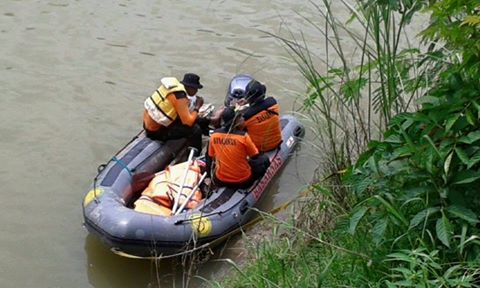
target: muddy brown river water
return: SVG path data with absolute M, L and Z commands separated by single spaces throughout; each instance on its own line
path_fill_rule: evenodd
M 97 166 L 107 161 L 140 130 L 143 101 L 157 87 L 161 76 L 182 76 L 186 71 L 200 74 L 204 88 L 199 93 L 208 101 L 220 107 L 223 102 L 229 81 L 236 73 L 249 73 L 267 85 L 267 93 L 278 98 L 284 113 L 299 108 L 297 96 L 305 93 L 305 82 L 282 45 L 265 32 L 290 37 L 290 33 L 299 37 L 301 31 L 318 57 L 322 58 L 323 36 L 302 17 L 322 21 L 309 1 L 278 0 L 274 1 L 203 1 L 128 0 L 108 1 L 80 0 L 2 0 L 0 5 L 0 191 L 2 198 L 0 213 L 0 287 L 182 287 L 186 284 L 181 261 L 163 261 L 159 263 L 122 258 L 111 253 L 97 239 L 90 236 L 82 225 L 82 200 L 96 174 Z M 268 210 L 296 196 L 312 178 L 316 152 L 310 144 L 308 138 L 302 143 L 285 168 L 269 187 L 261 208 Z M 232 269 L 226 262 L 211 260 L 201 265 L 189 287 L 198 287 L 206 282 L 199 278 L 220 279 Z M 240 235 L 217 250 L 213 258 L 229 258 L 241 262 L 245 246 Z M 339 14 L 345 16 L 347 12 L 339 10 Z

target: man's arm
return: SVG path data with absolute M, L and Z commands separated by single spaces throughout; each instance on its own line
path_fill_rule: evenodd
M 257 148 L 253 142 L 247 132 L 245 135 L 245 142 L 247 153 L 247 154 L 250 158 L 254 158 L 258 156 L 259 154 L 259 152 Z
M 189 107 L 189 103 L 185 93 L 183 92 L 176 92 L 168 95 L 170 101 L 171 100 L 174 107 L 183 125 L 192 126 L 194 123 L 198 115 L 198 109 L 196 109 L 191 113 L 190 114 Z

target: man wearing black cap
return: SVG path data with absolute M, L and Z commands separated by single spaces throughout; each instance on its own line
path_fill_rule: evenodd
M 196 96 L 195 106 L 191 112 L 189 109 L 189 100 L 187 96 L 194 96 L 203 86 L 200 82 L 200 77 L 193 73 L 186 73 L 182 81 L 178 81 L 175 77 L 166 77 L 161 79 L 161 85 L 150 97 L 145 100 L 144 104 L 143 125 L 147 135 L 150 138 L 163 141 L 187 137 L 190 141 L 192 146 L 201 151 L 202 147 L 202 131 L 200 127 L 197 123 L 199 109 L 203 104 L 203 97 Z

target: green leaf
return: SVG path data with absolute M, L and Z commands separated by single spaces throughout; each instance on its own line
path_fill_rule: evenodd
M 428 173 L 433 174 L 434 160 L 434 151 L 430 149 L 426 152 L 427 154 L 427 156 L 425 160 L 425 167 Z
M 361 77 L 361 78 L 348 81 L 343 84 L 340 89 L 341 91 L 344 95 L 347 100 L 357 100 L 360 96 L 360 90 L 366 85 L 367 81 L 367 79 Z
M 478 152 L 474 154 L 469 160 L 467 164 L 467 168 L 469 169 L 479 162 L 480 162 L 480 152 Z
M 378 175 L 379 174 L 378 165 L 378 164 L 373 155 L 368 159 L 368 163 L 367 161 L 369 167 L 374 173 Z
M 480 104 L 477 103 L 479 102 L 473 101 L 473 104 L 477 111 L 478 112 L 480 112 Z
M 437 220 L 436 225 L 436 233 L 437 237 L 443 244 L 449 248 L 450 248 L 450 234 L 451 232 L 449 228 L 448 218 L 446 218 L 443 214 L 442 217 Z
M 466 165 L 468 165 L 469 161 L 469 158 L 465 151 L 459 147 L 455 147 L 455 151 L 459 159 Z
M 465 16 L 464 20 L 461 24 L 460 26 L 466 25 L 475 26 L 479 26 L 480 24 L 480 16 L 476 15 L 468 15 L 466 16 Z
M 480 140 L 480 131 L 473 131 L 466 135 L 459 138 L 459 141 L 467 144 L 471 144 L 479 140 Z
M 389 270 L 393 271 L 397 271 L 399 272 L 406 278 L 407 276 L 412 274 L 412 270 L 402 267 L 396 267 Z
M 400 252 L 394 252 L 396 253 L 392 253 L 386 256 L 389 258 L 385 261 L 402 261 L 408 263 L 412 262 L 414 260 L 410 256 Z
M 443 278 L 448 280 L 451 276 L 452 274 L 458 270 L 462 270 L 463 267 L 462 266 L 457 264 L 452 266 L 443 274 Z M 459 275 L 455 275 L 456 278 Z
M 360 195 L 364 192 L 375 183 L 373 181 L 370 177 L 364 177 L 359 181 L 354 183 L 354 186 L 355 192 L 359 194 Z
M 446 159 L 444 163 L 444 172 L 447 177 L 449 170 L 453 154 L 453 150 L 452 152 L 450 152 Z
M 379 220 L 378 220 L 372 230 L 373 238 L 374 243 L 378 246 L 383 239 L 384 237 L 388 222 L 388 218 L 383 218 Z
M 467 121 L 470 125 L 475 126 L 475 123 L 476 121 L 474 116 L 470 110 L 467 110 L 465 114 L 466 116 Z
M 402 214 L 392 205 L 386 200 L 382 197 L 378 195 L 375 195 L 374 198 L 378 199 L 384 206 L 391 215 L 401 222 L 404 226 L 408 226 L 408 222 Z
M 473 224 L 479 223 L 478 216 L 471 210 L 463 206 L 457 205 L 452 205 L 447 208 L 447 210 L 450 214 L 454 216 L 462 219 L 465 220 L 470 223 Z
M 466 170 L 459 172 L 455 177 L 453 184 L 459 185 L 462 184 L 466 184 L 471 183 L 479 179 L 480 179 L 480 173 L 479 173 L 476 171 L 469 170 Z
M 441 156 L 441 155 L 438 149 L 432 140 L 429 136 L 428 134 L 427 134 L 423 136 L 435 151 L 440 158 Z
M 400 135 L 396 134 L 393 134 L 384 139 L 384 142 L 394 144 L 402 144 L 404 142 Z
M 451 128 L 456 122 L 459 118 L 459 115 L 458 114 L 456 115 L 455 116 L 448 119 L 445 127 L 446 132 L 448 132 Z
M 350 218 L 350 224 L 348 232 L 352 235 L 354 235 L 356 229 L 359 222 L 363 217 L 367 211 L 369 209 L 366 207 L 360 207 Z
M 460 249 L 460 254 L 463 254 L 463 252 L 465 245 L 465 240 L 468 227 L 465 223 L 463 226 L 462 224 L 462 229 L 460 241 L 459 247 Z
M 401 146 L 393 150 L 392 155 L 392 160 L 396 160 L 395 159 L 407 157 L 412 155 L 414 151 L 407 145 L 403 145 L 405 146 Z
M 427 96 L 420 97 L 417 101 L 417 102 L 419 105 L 426 104 L 431 104 L 435 106 L 439 104 L 440 102 L 439 98 L 438 97 L 430 96 L 427 95 Z
M 421 223 L 427 218 L 427 220 L 429 216 L 441 210 L 437 207 L 430 207 L 419 212 L 411 219 L 409 229 L 413 228 L 417 226 Z

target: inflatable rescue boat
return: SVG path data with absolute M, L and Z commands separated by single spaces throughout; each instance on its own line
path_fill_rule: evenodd
M 186 140 L 182 139 L 168 141 L 164 143 L 151 140 L 142 133 L 137 136 L 106 165 L 94 179 L 91 189 L 84 198 L 83 205 L 84 224 L 89 232 L 95 235 L 115 253 L 122 255 L 142 258 L 159 257 L 175 254 L 217 239 L 245 224 L 255 213 L 254 207 L 262 197 L 268 184 L 284 165 L 298 142 L 304 136 L 304 128 L 295 117 L 287 115 L 281 117 L 282 135 L 283 142 L 280 147 L 267 153 L 271 163 L 264 176 L 247 189 L 235 189 L 223 187 L 213 190 L 192 209 L 186 209 L 180 213 L 170 216 L 155 215 L 134 210 L 132 206 L 153 178 L 156 173 L 166 168 L 186 146 Z

